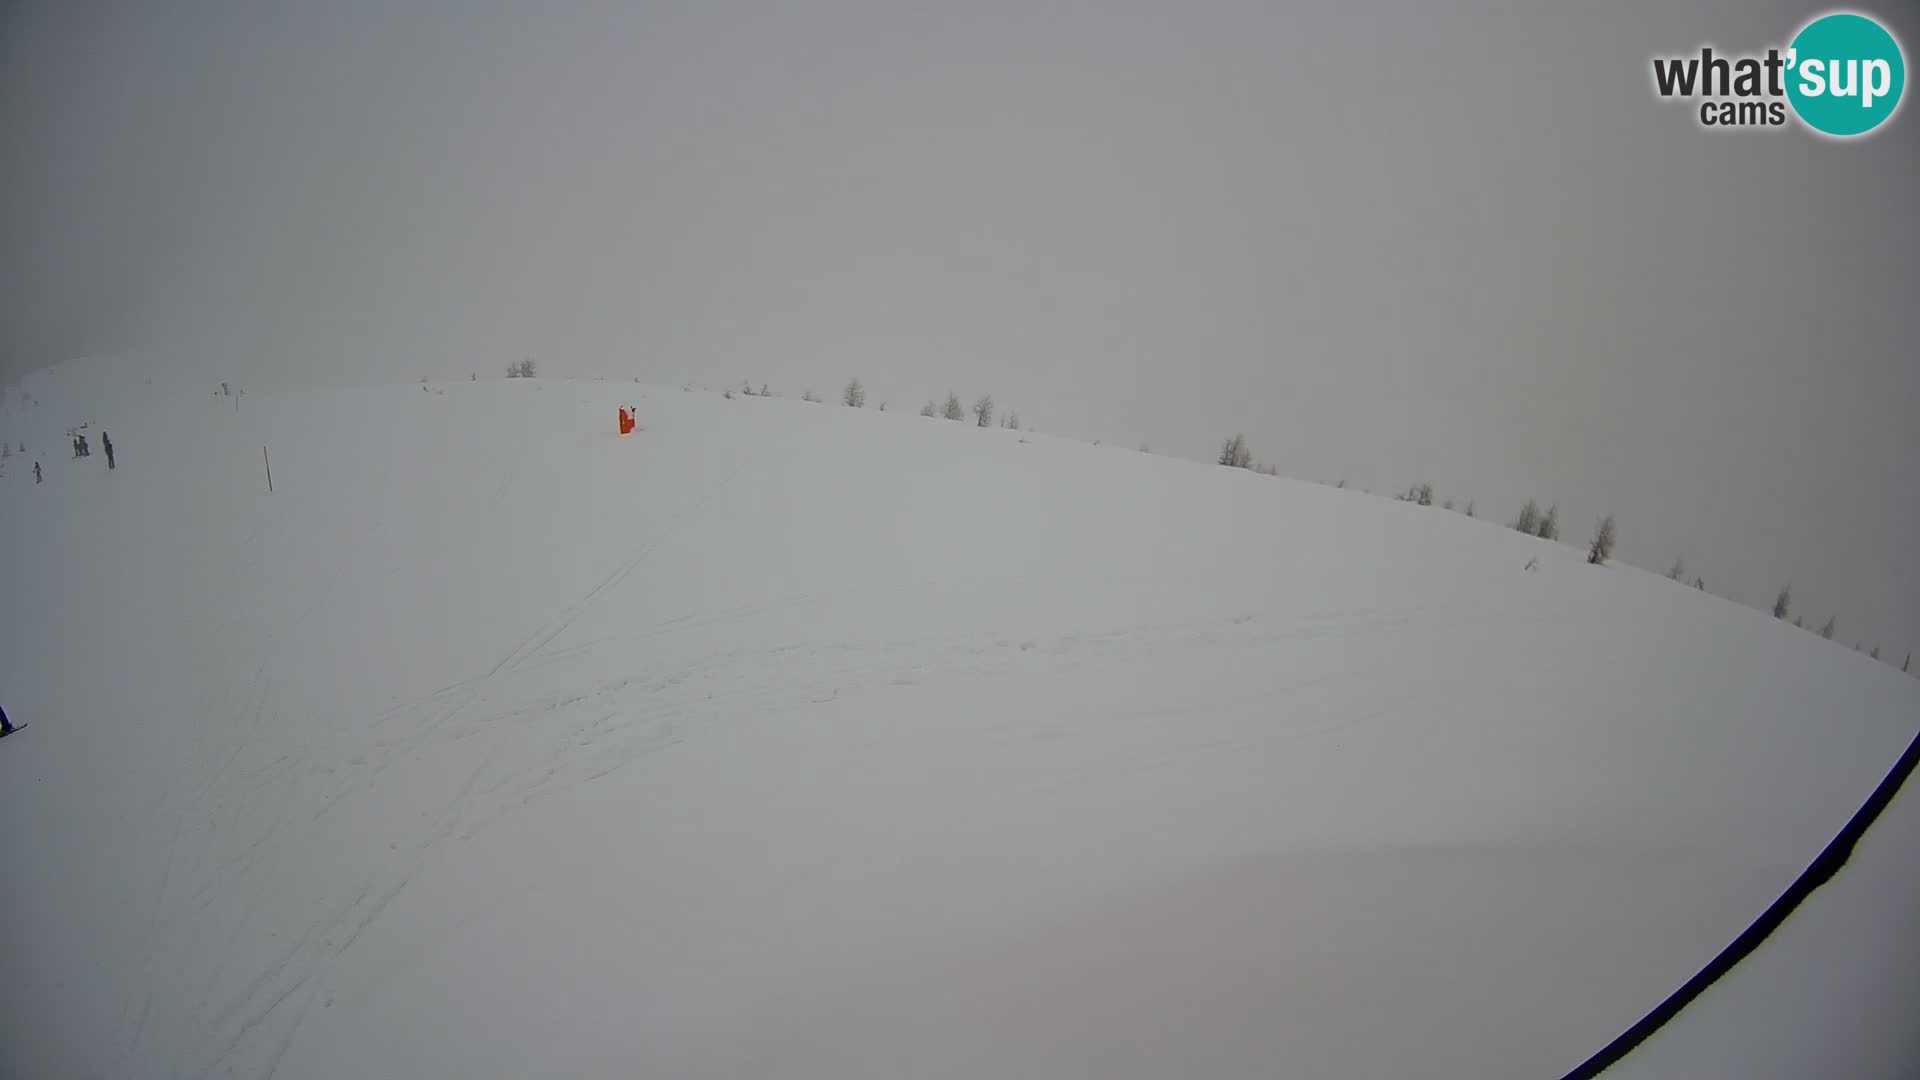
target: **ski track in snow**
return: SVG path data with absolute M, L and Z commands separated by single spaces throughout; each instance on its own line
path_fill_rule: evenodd
M 367 792 L 379 775 L 401 761 L 434 756 L 445 743 L 480 738 L 486 750 L 436 812 L 426 837 L 401 868 L 364 887 L 346 908 L 308 927 L 252 981 L 213 1014 L 207 1026 L 219 1050 L 193 1075 L 212 1076 L 252 1054 L 271 1076 L 313 1002 L 315 977 L 351 947 L 448 840 L 469 838 L 503 816 L 557 791 L 614 774 L 635 758 L 671 747 L 694 711 L 713 717 L 743 710 L 781 713 L 801 704 L 823 704 L 877 685 L 901 685 L 953 672 L 987 673 L 1095 660 L 1124 663 L 1180 648 L 1204 652 L 1226 647 L 1254 651 L 1297 637 L 1336 637 L 1398 632 L 1410 621 L 1407 615 L 1365 614 L 1262 632 L 1257 616 L 1242 615 L 1207 623 L 1174 623 L 1016 642 L 992 634 L 825 648 L 794 642 L 756 651 L 719 653 L 669 671 L 637 674 L 555 697 L 521 691 L 516 705 L 480 711 L 475 703 L 494 694 L 513 698 L 512 677 L 540 648 L 522 645 L 484 676 L 387 711 L 368 733 L 379 752 L 326 766 L 286 758 L 285 772 L 324 772 L 336 790 L 310 816 L 317 824 L 335 807 Z M 506 724 L 534 725 L 548 739 L 547 758 L 496 770 Z M 608 657 L 633 654 L 630 645 L 674 629 L 663 627 L 630 637 L 601 640 L 545 659 L 603 670 Z M 650 546 L 570 608 L 537 638 L 551 641 L 643 558 Z M 814 594 L 768 604 L 744 606 L 696 625 L 713 627 L 835 598 Z M 249 848 L 296 846 L 277 822 Z M 1362 675 L 1356 672 L 1302 679 L 1293 689 Z M 1246 707 L 1254 702 L 1229 699 L 1212 708 Z M 910 583 L 880 591 L 911 591 Z M 1152 757 L 1132 768 L 1153 768 Z

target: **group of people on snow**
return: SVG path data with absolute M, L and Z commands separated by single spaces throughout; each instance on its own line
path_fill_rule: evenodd
M 73 458 L 91 457 L 91 449 L 85 431 L 71 430 Z M 110 470 L 116 469 L 117 465 L 114 445 L 109 434 L 103 431 L 101 435 L 102 447 Z M 37 460 L 33 463 L 33 472 L 36 485 L 45 481 L 41 462 Z M 21 445 L 22 452 L 26 449 L 24 441 Z
M 84 431 L 75 431 L 73 435 L 74 441 L 73 446 L 75 458 L 87 457 L 91 455 L 91 450 Z M 109 435 L 102 431 L 102 443 L 105 454 L 108 460 L 109 469 L 115 469 L 115 455 L 114 448 Z

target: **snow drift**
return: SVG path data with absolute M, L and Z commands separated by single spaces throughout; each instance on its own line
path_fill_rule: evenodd
M 0 924 L 0 1074 L 28 1076 L 1559 1076 L 1629 1025 L 1740 933 L 1849 818 L 1916 730 L 1920 683 L 1763 614 L 1462 515 L 1238 471 L 915 416 L 597 382 L 499 381 L 217 397 L 70 366 L 32 379 L 0 420 L 46 464 L 41 486 L 16 454 L 0 484 L 6 634 L 0 693 L 24 733 L 0 746 L 6 917 Z M 1873 836 L 1833 888 L 1854 897 L 1846 917 L 1790 920 L 1809 952 L 1843 956 L 1807 986 L 1785 960 L 1701 999 L 1722 1015 L 1647 1046 L 1696 1066 L 1737 1059 L 1741 1076 L 1798 1074 L 1802 1058 L 1722 1052 L 1757 1035 L 1738 1002 L 1766 998 L 1769 1031 L 1857 1076 L 1892 1075 L 1911 1061 L 1920 884 L 1913 847 Z M 81 421 L 112 432 L 121 467 L 68 456 L 62 431 Z M 642 431 L 615 433 L 622 404 L 637 404 Z M 1888 813 L 1911 836 L 1915 794 Z

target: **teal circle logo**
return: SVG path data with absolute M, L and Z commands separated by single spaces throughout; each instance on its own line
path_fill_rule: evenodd
M 1790 43 L 1787 95 L 1794 111 L 1811 128 L 1828 136 L 1851 137 L 1870 132 L 1890 118 L 1898 107 L 1904 87 L 1904 58 L 1893 35 L 1872 18 L 1852 13 L 1834 13 L 1819 18 L 1806 25 Z

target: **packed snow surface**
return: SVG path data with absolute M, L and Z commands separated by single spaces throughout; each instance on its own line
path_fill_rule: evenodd
M 517 380 L 220 396 L 77 365 L 31 378 L 0 410 L 0 437 L 16 444 L 0 484 L 0 703 L 29 728 L 0 744 L 0 1075 L 29 1077 L 1557 1077 L 1689 978 L 1780 893 L 1866 798 L 1920 725 L 1920 682 L 1765 614 L 1464 515 L 1234 470 L 915 415 L 599 382 Z M 1747 965 L 1636 1056 L 1640 1074 L 1902 1076 L 1920 1050 L 1920 852 L 1910 791 L 1843 874 Z M 73 460 L 64 430 L 83 422 L 96 452 Z M 637 405 L 642 431 L 616 434 L 621 404 Z M 107 471 L 99 429 L 112 433 L 120 467 Z

